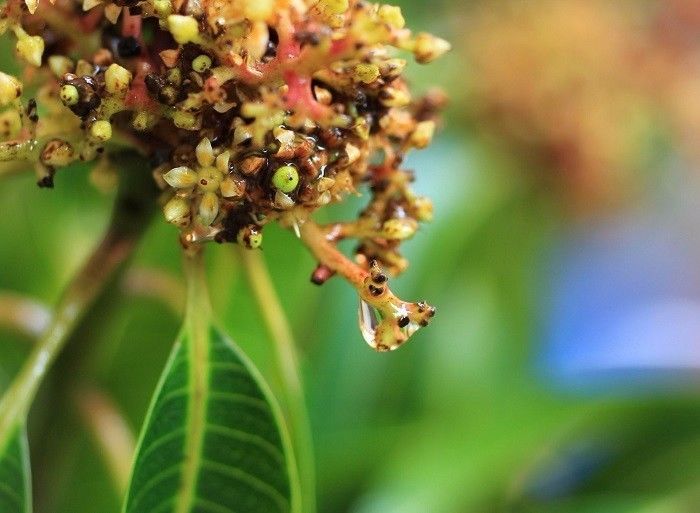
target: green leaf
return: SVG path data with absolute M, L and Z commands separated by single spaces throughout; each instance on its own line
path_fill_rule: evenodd
M 256 370 L 227 337 L 207 323 L 187 322 L 165 368 L 147 416 L 133 469 L 131 482 L 123 512 L 128 513 L 187 513 L 191 512 L 234 513 L 285 513 L 296 510 L 297 493 L 292 491 L 296 478 L 288 438 L 274 402 Z
M 0 448 L 0 513 L 28 513 L 32 512 L 31 497 L 31 483 L 28 447 L 24 425 L 18 425 L 10 433 L 4 444 Z

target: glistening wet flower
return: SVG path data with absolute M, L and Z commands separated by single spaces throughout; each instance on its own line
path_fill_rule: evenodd
M 388 276 L 402 273 L 408 265 L 398 249 L 432 214 L 432 202 L 412 192 L 413 173 L 401 167 L 407 151 L 430 144 L 444 97 L 436 92 L 414 100 L 402 75 L 406 61 L 397 57 L 396 49 L 411 52 L 419 63 L 428 63 L 450 49 L 446 41 L 425 33 L 413 34 L 405 27 L 400 8 L 355 0 L 83 0 L 10 0 L 3 6 L 0 30 L 14 34 L 17 53 L 26 66 L 24 82 L 3 73 L 0 77 L 5 142 L 0 145 L 0 161 L 28 161 L 35 165 L 40 186 L 53 187 L 56 171 L 75 161 L 99 160 L 99 170 L 109 169 L 110 152 L 129 146 L 151 158 L 154 178 L 162 190 L 164 219 L 180 228 L 182 245 L 190 248 L 210 241 L 238 243 L 252 250 L 262 246 L 264 226 L 275 221 L 295 231 L 320 262 L 311 279 L 319 285 L 336 273 L 345 277 L 360 293 L 360 325 L 367 342 L 377 350 L 394 350 L 435 314 L 432 306 L 400 300 L 387 287 Z M 320 226 L 310 218 L 316 209 L 361 191 L 366 184 L 372 198 L 357 220 Z M 354 261 L 345 257 L 335 245 L 348 237 L 359 241 Z

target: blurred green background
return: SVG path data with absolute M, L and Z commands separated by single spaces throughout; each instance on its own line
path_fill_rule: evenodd
M 697 187 L 697 142 L 700 131 L 700 5 L 694 0 L 524 0 L 520 1 L 406 0 L 399 2 L 410 27 L 442 35 L 455 46 L 449 55 L 430 66 L 409 65 L 409 75 L 417 92 L 439 84 L 452 97 L 443 128 L 432 147 L 409 157 L 408 166 L 417 170 L 416 190 L 435 199 L 436 219 L 404 246 L 412 267 L 393 283 L 401 297 L 428 300 L 439 309 L 434 323 L 397 352 L 376 355 L 363 341 L 357 327 L 357 299 L 354 291 L 337 277 L 320 288 L 308 282 L 315 263 L 294 236 L 275 227 L 266 228 L 264 254 L 301 351 L 317 461 L 319 506 L 322 513 L 697 513 L 700 509 L 700 286 Z M 75 391 L 89 386 L 106 392 L 136 432 L 181 321 L 171 305 L 132 287 L 144 275 L 175 283 L 172 300 L 182 276 L 175 229 L 156 219 L 138 251 L 130 281 L 118 285 L 93 320 L 78 333 L 56 367 L 32 411 L 30 436 L 38 512 L 118 512 L 119 502 L 96 445 L 80 420 Z M 4 179 L 0 191 L 0 291 L 17 292 L 51 305 L 100 236 L 109 214 L 111 198 L 90 184 L 89 169 L 80 167 L 59 174 L 54 191 L 37 188 L 31 175 Z M 218 319 L 279 389 L 272 372 L 272 345 L 233 247 L 212 245 L 208 251 L 212 293 Z M 4 387 L 27 354 L 31 341 L 0 327 L 0 386 Z M 323 214 L 328 220 L 352 217 L 362 207 L 361 197 Z M 6 65 L 12 54 L 6 47 L 1 51 Z

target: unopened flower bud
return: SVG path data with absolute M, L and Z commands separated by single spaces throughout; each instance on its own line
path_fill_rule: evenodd
M 68 106 L 72 106 L 77 104 L 80 99 L 80 95 L 78 89 L 74 85 L 70 84 L 64 84 L 60 89 L 59 94 L 60 98 L 64 105 Z
M 181 111 L 176 111 L 173 117 L 173 123 L 179 128 L 187 130 L 193 130 L 197 129 L 198 121 L 197 116 L 189 112 Z
M 402 29 L 405 25 L 405 21 L 403 16 L 401 12 L 401 8 L 397 6 L 385 5 L 380 5 L 378 12 L 379 19 L 396 29 Z
M 113 63 L 107 69 L 105 73 L 105 88 L 109 93 L 121 96 L 125 96 L 129 88 L 132 78 L 132 74 L 125 68 L 117 64 Z
M 451 49 L 450 43 L 445 40 L 427 33 L 421 33 L 416 36 L 413 52 L 417 62 L 425 64 L 433 61 L 441 56 Z
M 168 28 L 176 42 L 180 44 L 193 43 L 197 42 L 199 39 L 199 27 L 196 19 L 190 16 L 176 15 L 174 14 L 167 17 Z
M 161 18 L 165 18 L 169 16 L 172 12 L 172 4 L 171 0 L 153 0 L 152 4 L 154 10 Z
M 163 209 L 165 219 L 170 223 L 174 224 L 181 227 L 185 227 L 189 224 L 190 208 L 189 203 L 182 198 L 176 197 L 168 201 L 165 205 Z
M 360 63 L 354 66 L 354 78 L 357 80 L 366 84 L 370 84 L 379 78 L 380 72 L 378 66 L 374 64 Z
M 11 75 L 0 72 L 0 106 L 6 106 L 21 96 L 23 88 L 22 89 L 22 84 L 18 79 Z
M 299 183 L 299 175 L 297 170 L 294 166 L 286 165 L 278 168 L 274 173 L 272 177 L 272 186 L 283 193 L 289 193 L 295 190 Z
M 198 73 L 202 73 L 210 69 L 212 65 L 212 60 L 207 54 L 203 54 L 196 57 L 192 62 L 192 69 Z
M 90 128 L 90 135 L 96 140 L 101 142 L 105 142 L 112 138 L 112 126 L 110 122 L 106 120 L 97 120 Z
M 71 72 L 74 67 L 73 61 L 68 58 L 64 56 L 58 55 L 53 55 L 48 58 L 48 64 L 51 71 L 56 78 L 61 78 L 67 73 Z
M 383 235 L 390 239 L 401 240 L 411 238 L 415 233 L 418 227 L 414 219 L 406 218 L 404 219 L 389 219 L 383 223 L 382 228 Z
M 141 131 L 145 131 L 154 126 L 157 121 L 157 117 L 153 114 L 146 111 L 141 111 L 135 113 L 131 122 L 131 125 L 134 130 Z
M 38 67 L 41 65 L 42 58 L 44 50 L 44 39 L 40 36 L 30 36 L 25 33 L 18 36 L 18 39 L 16 43 L 16 49 L 20 56 L 28 63 L 33 66 Z
M 380 91 L 379 99 L 382 105 L 389 107 L 403 107 L 409 104 L 411 100 L 409 93 L 407 91 L 393 87 L 388 87 Z
M 318 5 L 323 11 L 329 14 L 343 14 L 348 10 L 349 6 L 349 0 L 319 0 Z
M 431 120 L 419 122 L 416 126 L 415 129 L 411 135 L 409 140 L 410 144 L 416 148 L 421 149 L 426 148 L 432 141 L 435 130 L 435 122 Z
M 262 243 L 263 236 L 258 227 L 254 225 L 249 225 L 240 229 L 237 235 L 237 242 L 248 249 L 256 249 L 260 247 Z

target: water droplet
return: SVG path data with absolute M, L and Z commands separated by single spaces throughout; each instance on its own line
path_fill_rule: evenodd
M 363 300 L 361 299 L 359 304 L 358 315 L 359 327 L 364 339 L 372 348 L 376 348 L 376 329 L 379 325 L 382 319 L 376 309 Z

